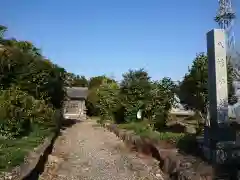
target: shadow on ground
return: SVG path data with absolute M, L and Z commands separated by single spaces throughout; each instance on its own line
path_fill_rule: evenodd
M 50 146 L 48 147 L 40 158 L 39 162 L 38 163 L 32 172 L 26 177 L 22 180 L 38 180 L 40 175 L 44 172 L 44 169 L 46 164 L 48 160 L 48 154 L 49 156 L 52 152 L 54 143 L 56 139 L 60 134 L 61 136 L 61 130 L 66 130 L 66 129 L 71 127 L 77 123 L 83 122 L 81 120 L 71 119 L 64 119 L 61 124 L 61 126 L 60 130 L 53 139 Z

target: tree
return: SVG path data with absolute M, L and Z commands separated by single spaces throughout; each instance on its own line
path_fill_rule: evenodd
M 162 80 L 153 82 L 152 85 L 150 93 L 150 98 L 146 105 L 145 114 L 146 118 L 150 121 L 149 122 L 155 129 L 160 130 L 160 129 L 165 127 L 166 126 L 166 122 L 168 118 L 169 111 L 171 108 L 174 102 L 174 97 L 176 85 L 174 83 L 170 78 L 164 77 Z
M 104 75 L 100 76 L 97 76 L 90 78 L 89 83 L 89 89 L 96 88 L 96 87 L 100 87 L 100 85 L 102 85 L 104 81 L 107 83 L 117 82 L 115 80 Z
M 104 75 L 100 76 L 98 76 L 90 78 L 88 85 L 89 91 L 86 103 L 87 110 L 87 114 L 90 116 L 96 116 L 100 115 L 100 110 L 97 104 L 99 104 L 99 96 L 97 94 L 98 87 L 99 89 L 101 85 L 106 84 L 116 83 L 116 81 L 115 80 L 108 77 Z
M 40 49 L 33 45 L 31 42 L 27 41 L 18 41 L 15 43 L 15 47 L 19 48 L 23 53 L 27 53 L 35 57 L 40 57 L 42 56 L 41 53 Z
M 88 81 L 85 76 L 82 76 L 76 75 L 72 73 L 66 73 L 66 80 L 65 85 L 71 87 L 88 87 Z
M 101 121 L 108 120 L 115 120 L 117 123 L 118 121 L 118 117 L 116 117 L 116 116 L 120 102 L 119 101 L 119 85 L 115 82 L 104 82 L 97 90 L 97 95 L 99 100 L 97 106 L 99 108 L 101 119 Z
M 123 79 L 120 84 L 120 94 L 121 102 L 123 106 L 126 111 L 124 117 L 125 117 L 125 121 L 134 121 L 136 120 L 136 116 L 139 109 L 144 109 L 146 104 L 150 97 L 151 85 L 150 77 L 149 76 L 147 72 L 143 69 L 138 69 L 140 70 L 129 70 L 127 73 L 123 74 Z
M 81 76 L 77 75 L 75 79 L 74 78 L 73 86 L 82 87 L 88 87 L 88 80 L 84 77 L 86 76 Z
M 26 92 L 33 97 L 38 100 L 43 99 L 52 104 L 56 108 L 61 108 L 63 99 L 65 95 L 64 90 L 64 78 L 65 70 L 58 66 L 53 64 L 50 60 L 46 59 L 45 60 L 36 47 L 29 42 L 23 41 L 19 42 L 15 40 L 7 41 L 3 38 L 4 43 L 0 52 L 0 82 L 1 88 L 6 89 L 10 88 L 12 86 L 17 87 Z
M 208 102 L 208 60 L 207 56 L 203 53 L 199 53 L 194 60 L 192 65 L 188 72 L 184 77 L 183 81 L 180 84 L 178 94 L 182 103 L 186 105 L 186 107 L 197 111 L 206 114 L 207 112 L 206 106 Z M 229 98 L 233 96 L 232 75 L 232 67 L 230 63 L 228 63 L 228 68 L 227 66 L 228 74 L 228 80 Z

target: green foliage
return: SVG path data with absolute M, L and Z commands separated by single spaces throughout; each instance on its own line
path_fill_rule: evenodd
M 130 70 L 127 73 L 123 74 L 123 79 L 120 84 L 120 94 L 121 102 L 123 106 L 125 109 L 124 115 L 125 121 L 135 121 L 137 117 L 136 116 L 139 109 L 144 109 L 146 104 L 150 97 L 151 85 L 150 77 L 149 76 L 147 72 L 142 69 L 138 70 Z
M 119 92 L 119 87 L 117 83 L 113 82 L 104 82 L 97 90 L 97 95 L 99 99 L 99 103 L 97 105 L 98 109 L 99 107 L 101 118 L 101 120 L 114 120 L 114 113 L 116 113 L 119 102 L 118 96 Z
M 40 50 L 30 42 L 26 41 L 18 41 L 14 38 L 10 39 L 5 39 L 4 34 L 8 28 L 0 25 L 0 110 L 0 171 L 7 170 L 23 161 L 25 155 L 40 143 L 45 137 L 50 135 L 57 128 L 58 128 L 60 117 L 56 115 L 61 115 L 61 111 L 59 111 L 62 107 L 65 96 L 64 84 L 66 73 L 64 69 L 54 64 L 49 60 L 44 58 L 41 54 Z
M 149 119 L 150 124 L 154 126 L 154 128 L 159 130 L 160 129 L 165 127 L 167 118 L 168 118 L 169 111 L 171 108 L 174 101 L 174 93 L 175 85 L 171 79 L 166 77 L 161 80 L 162 81 L 157 81 L 152 83 L 152 88 L 150 92 L 150 98 L 148 104 L 147 102 L 146 111 L 145 110 L 147 119 Z
M 43 99 L 47 101 L 52 104 L 56 108 L 61 108 L 63 99 L 65 95 L 64 88 L 64 69 L 59 67 L 56 65 L 52 64 L 49 60 L 43 59 L 40 57 L 35 57 L 27 53 L 24 53 L 19 50 L 15 48 L 9 47 L 5 47 L 0 53 L 0 74 L 1 72 L 0 80 L 0 84 L 3 89 L 8 88 L 12 86 L 18 86 L 21 90 L 25 91 L 37 99 Z
M 31 131 L 33 125 L 38 125 L 42 127 L 53 127 L 55 122 L 53 120 L 54 110 L 45 105 L 44 101 L 35 100 L 33 97 L 22 91 L 17 88 L 11 88 L 7 90 L 2 90 L 0 96 L 0 135 L 10 137 L 14 137 L 21 136 L 27 134 Z
M 100 115 L 100 111 L 99 106 L 96 105 L 99 104 L 99 97 L 97 95 L 97 89 L 99 88 L 91 88 L 93 89 L 89 89 L 88 96 L 86 101 L 87 115 L 90 116 L 98 116 Z
M 72 73 L 66 73 L 66 78 L 65 85 L 69 87 L 88 87 L 88 81 L 85 76 L 82 76 L 76 75 Z
M 109 78 L 105 76 L 98 76 L 90 78 L 88 85 L 89 91 L 86 103 L 87 110 L 87 114 L 90 116 L 99 116 L 100 114 L 100 110 L 98 105 L 99 103 L 99 98 L 97 94 L 98 89 L 102 84 L 115 83 L 117 82 L 113 79 Z
M 179 91 L 178 93 L 181 100 L 188 108 L 199 111 L 203 113 L 206 113 L 206 106 L 208 102 L 208 61 L 207 56 L 203 53 L 199 53 L 196 57 L 189 71 L 185 76 L 183 80 L 180 84 Z M 232 97 L 234 90 L 233 92 L 232 81 L 232 68 L 229 62 L 228 67 L 228 79 L 229 93 L 229 97 Z
M 172 143 L 176 143 L 176 144 L 182 139 L 185 137 L 185 134 L 183 133 L 163 132 L 154 131 L 149 125 L 147 121 L 143 121 L 141 122 L 133 122 L 125 124 L 122 124 L 118 125 L 119 128 L 124 129 L 131 131 L 132 131 L 138 135 L 142 137 L 146 137 L 155 140 L 159 140 L 168 141 Z
M 100 76 L 98 76 L 90 78 L 89 83 L 89 89 L 98 88 L 101 84 L 102 86 L 103 82 L 110 83 L 115 82 L 115 80 L 107 77 L 104 75 Z
M 147 72 L 142 69 L 138 70 L 131 70 L 123 75 L 123 79 L 121 82 L 119 87 L 117 83 L 113 81 L 104 81 L 100 87 L 96 88 L 94 92 L 97 92 L 96 103 L 100 113 L 101 119 L 114 121 L 118 123 L 141 121 L 146 117 L 152 128 L 159 129 L 165 126 L 169 111 L 173 103 L 174 92 L 175 86 L 170 78 L 164 78 L 160 81 L 152 82 L 149 77 Z M 137 112 L 141 109 L 143 112 L 142 119 L 137 119 Z M 92 94 L 90 98 L 94 97 Z
M 51 133 L 48 129 L 43 129 L 35 128 L 35 130 L 33 126 L 33 129 L 31 133 L 27 136 L 19 138 L 10 138 L 6 139 L 0 138 L 0 172 L 4 172 L 8 171 L 12 168 L 17 166 L 18 165 L 23 162 L 26 155 L 41 143 L 42 143 L 47 136 L 52 135 L 52 131 Z
M 19 136 L 24 134 L 30 132 L 33 125 L 43 126 L 50 129 L 56 123 L 53 118 L 54 111 L 53 108 L 60 109 L 62 108 L 62 104 L 65 97 L 64 85 L 65 77 L 65 70 L 59 66 L 55 65 L 49 60 L 44 58 L 41 54 L 40 50 L 30 42 L 26 41 L 18 41 L 15 39 L 4 39 L 4 32 L 8 29 L 0 25 L 1 39 L 2 45 L 0 51 L 0 86 L 2 90 L 0 97 L 1 112 L 0 119 L 1 124 L 0 133 L 5 136 Z

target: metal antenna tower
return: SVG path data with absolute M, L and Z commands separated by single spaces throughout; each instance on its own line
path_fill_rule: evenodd
M 235 89 L 237 89 L 235 84 L 240 84 L 236 82 L 240 80 L 240 65 L 239 58 L 232 57 L 237 55 L 237 53 L 235 51 L 235 37 L 233 29 L 234 25 L 234 20 L 236 19 L 236 15 L 232 7 L 232 0 L 218 0 L 219 6 L 219 7 L 215 20 L 218 24 L 220 28 L 225 30 L 226 34 L 227 50 L 227 60 L 230 61 L 233 67 L 234 83 Z
M 217 14 L 215 18 L 215 20 L 218 24 L 220 28 L 225 30 L 226 34 L 226 38 L 227 45 L 228 55 L 231 55 L 228 53 L 232 53 L 232 52 L 235 48 L 235 40 L 233 28 L 234 26 L 234 21 L 236 17 L 234 10 L 233 12 L 232 4 L 232 0 L 218 0 L 219 6 L 219 8 Z M 234 64 L 235 66 L 235 63 Z

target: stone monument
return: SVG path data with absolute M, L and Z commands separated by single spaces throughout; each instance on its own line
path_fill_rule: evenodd
M 205 157 L 212 162 L 223 164 L 230 162 L 238 153 L 237 149 L 236 140 L 236 131 L 232 127 L 228 118 L 228 92 L 227 71 L 226 52 L 225 31 L 222 29 L 213 29 L 207 33 L 207 44 L 208 66 L 208 86 L 209 104 L 209 119 L 208 126 L 205 126 L 204 130 L 204 134 L 203 151 Z
M 208 66 L 208 83 L 209 87 L 208 90 L 209 98 L 209 102 L 210 122 L 211 126 L 215 126 L 219 123 L 223 123 L 228 121 L 228 90 L 227 73 L 226 50 L 225 43 L 225 34 L 224 30 L 220 29 L 215 29 L 207 33 L 207 44 Z

